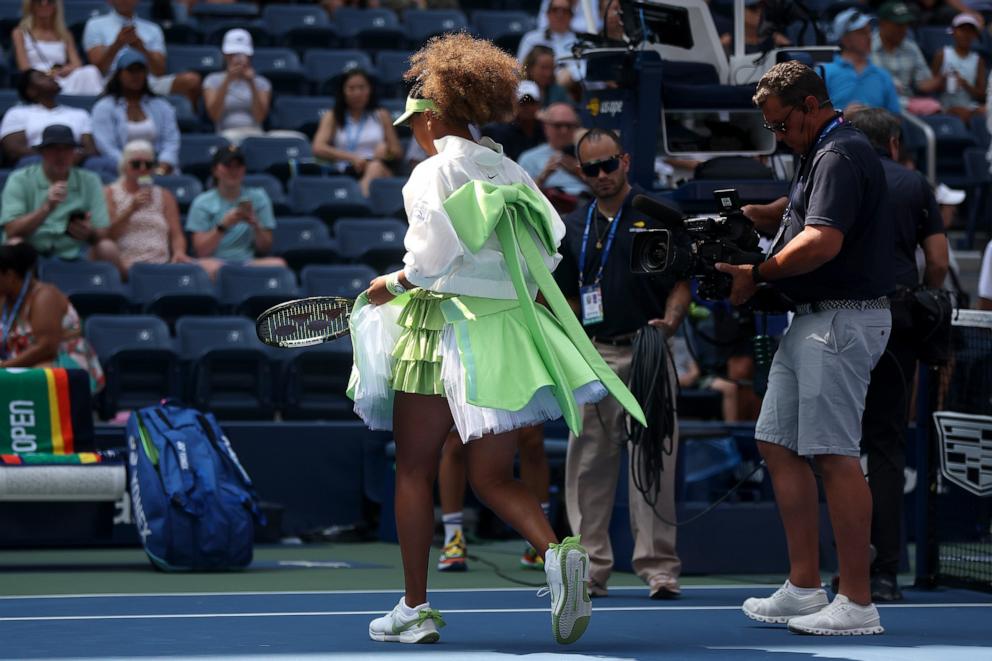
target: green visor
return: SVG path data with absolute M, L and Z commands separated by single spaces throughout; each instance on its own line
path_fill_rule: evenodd
M 408 97 L 406 101 L 405 109 L 404 113 L 397 118 L 393 123 L 394 126 L 399 126 L 405 124 L 414 114 L 431 110 L 437 110 L 437 106 L 432 100 L 428 99 Z

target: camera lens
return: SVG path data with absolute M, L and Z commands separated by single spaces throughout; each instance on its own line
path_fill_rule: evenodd
M 652 272 L 663 270 L 667 264 L 668 260 L 668 246 L 666 241 L 659 237 L 646 245 L 642 255 L 642 267 L 644 271 Z

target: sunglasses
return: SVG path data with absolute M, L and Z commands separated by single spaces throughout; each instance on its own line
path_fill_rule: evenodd
M 556 130 L 574 130 L 579 128 L 581 126 L 579 124 L 572 122 L 555 122 L 545 121 L 544 125 Z
M 793 106 L 785 117 L 779 122 L 771 124 L 763 121 L 763 128 L 773 133 L 785 133 L 787 130 L 787 122 L 792 113 L 797 107 Z
M 600 171 L 606 174 L 610 174 L 614 172 L 619 168 L 621 155 L 618 154 L 609 158 L 582 164 L 580 169 L 584 175 L 591 178 L 598 176 Z
M 136 170 L 144 168 L 149 170 L 155 168 L 156 162 L 152 160 L 147 160 L 135 159 L 129 161 L 129 165 L 131 168 Z

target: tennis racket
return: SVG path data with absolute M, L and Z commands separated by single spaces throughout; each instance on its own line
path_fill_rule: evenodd
M 267 345 L 284 348 L 302 347 L 315 345 L 341 337 L 349 333 L 349 322 L 353 301 L 347 298 L 318 296 L 294 300 L 279 304 L 268 309 L 259 316 L 256 322 L 256 332 L 259 339 Z

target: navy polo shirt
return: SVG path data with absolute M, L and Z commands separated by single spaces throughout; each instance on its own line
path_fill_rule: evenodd
M 916 248 L 927 238 L 936 234 L 944 234 L 944 229 L 940 210 L 931 187 L 923 175 L 902 165 L 883 155 L 881 159 L 889 190 L 889 203 L 893 216 L 893 229 L 895 237 L 895 278 L 897 285 L 911 288 L 919 284 L 920 279 L 916 261 Z

